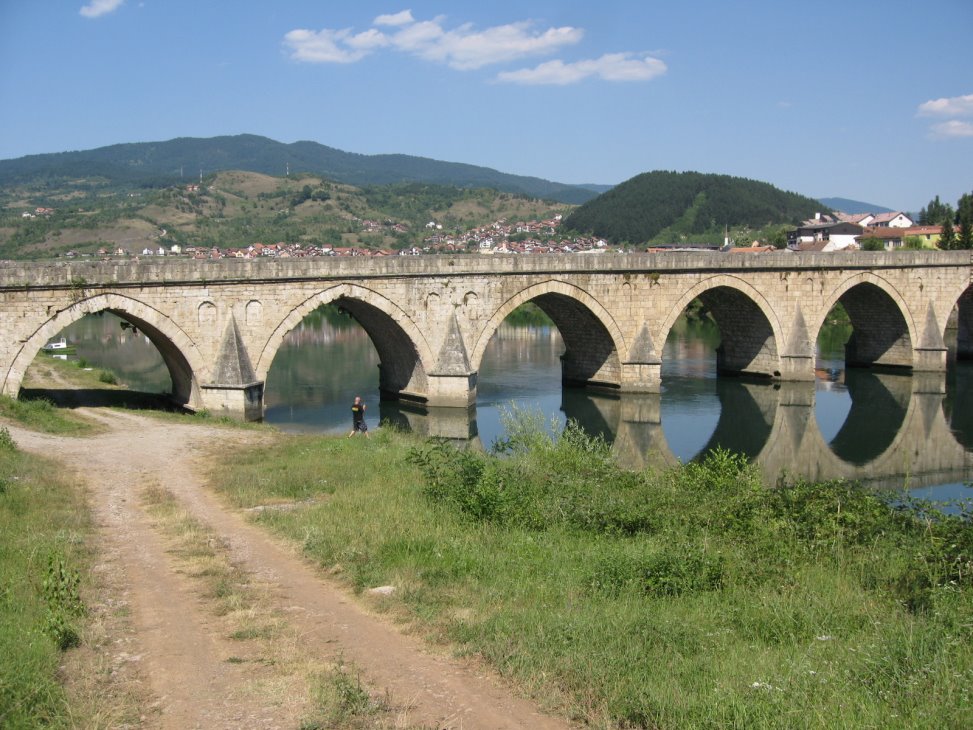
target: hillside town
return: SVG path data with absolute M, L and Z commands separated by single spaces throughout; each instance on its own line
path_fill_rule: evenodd
M 280 241 L 271 243 L 255 242 L 245 246 L 228 248 L 170 245 L 143 248 L 137 255 L 143 257 L 179 256 L 200 259 L 304 258 L 330 256 L 354 256 L 377 257 L 476 253 L 484 255 L 507 254 L 603 253 L 614 250 L 605 239 L 591 236 L 560 235 L 561 215 L 549 219 L 510 222 L 503 219 L 459 233 L 444 232 L 441 224 L 430 221 L 421 245 L 398 249 L 305 244 Z M 905 248 L 936 248 L 942 231 L 942 226 L 919 226 L 905 213 L 897 211 L 877 214 L 820 214 L 787 233 L 786 252 L 846 252 L 865 249 L 890 251 Z M 657 253 L 688 250 L 739 253 L 758 253 L 779 250 L 775 245 L 758 240 L 743 244 L 726 239 L 721 243 L 686 243 L 654 244 L 641 250 Z M 375 232 L 387 228 L 399 233 L 408 232 L 406 224 L 359 219 L 362 232 Z M 98 256 L 126 256 L 132 253 L 120 247 L 115 249 L 102 248 L 97 251 Z M 69 251 L 65 256 L 72 257 L 79 255 Z
M 563 216 L 557 215 L 549 219 L 511 222 L 503 219 L 459 233 L 444 232 L 442 224 L 432 221 L 426 223 L 422 245 L 398 249 L 289 243 L 282 241 L 271 243 L 256 242 L 245 246 L 228 248 L 172 245 L 167 246 L 143 247 L 138 256 L 180 256 L 198 259 L 220 259 L 233 258 L 250 259 L 266 257 L 295 258 L 330 256 L 355 256 L 378 257 L 465 253 L 494 254 L 597 253 L 609 250 L 609 245 L 603 238 L 574 235 L 558 235 Z M 410 229 L 403 223 L 356 219 L 363 232 L 373 233 L 387 228 L 396 233 L 406 233 Z M 123 248 L 108 249 L 103 247 L 96 252 L 100 256 L 124 256 L 130 253 Z

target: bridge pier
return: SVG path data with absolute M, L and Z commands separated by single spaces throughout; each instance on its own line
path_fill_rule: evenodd
M 427 390 L 425 396 L 426 406 L 433 407 L 468 408 L 476 405 L 477 391 L 477 373 L 472 372 L 463 374 L 428 374 L 426 380 Z
M 201 384 L 201 398 L 203 408 L 215 414 L 245 421 L 254 421 L 261 420 L 263 416 L 263 404 L 264 382 L 256 376 L 235 317 L 231 312 L 224 331 L 217 358 L 211 374 L 211 382 Z
M 202 408 L 212 414 L 249 422 L 263 420 L 263 400 L 264 384 L 261 380 L 253 383 L 242 385 L 224 385 L 210 384 L 201 386 L 201 392 Z
M 782 355 L 780 358 L 780 372 L 779 378 L 781 381 L 796 382 L 812 382 L 815 377 L 814 371 L 815 361 L 815 355 Z
M 621 392 L 637 394 L 641 393 L 648 394 L 661 394 L 661 362 L 628 362 L 621 364 L 621 379 L 620 388 Z
M 948 352 L 946 347 L 940 348 L 915 348 L 913 355 L 913 372 L 945 373 L 947 368 L 947 358 Z

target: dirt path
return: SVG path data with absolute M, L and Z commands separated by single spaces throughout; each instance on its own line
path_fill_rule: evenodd
M 272 662 L 232 661 L 242 652 L 241 644 L 226 636 L 225 627 L 199 594 L 198 585 L 180 569 L 168 545 L 138 497 L 148 486 L 167 489 L 193 517 L 211 528 L 227 549 L 232 562 L 263 585 L 277 615 L 285 616 L 305 653 L 328 661 L 340 656 L 357 666 L 373 692 L 387 693 L 396 709 L 393 726 L 448 728 L 567 728 L 567 723 L 541 714 L 534 705 L 516 697 L 488 672 L 452 658 L 438 655 L 367 610 L 318 574 L 298 556 L 222 504 L 201 482 L 197 465 L 210 448 L 239 446 L 257 434 L 196 425 L 177 425 L 125 412 L 82 409 L 86 415 L 105 424 L 106 433 L 86 438 L 56 437 L 8 427 L 20 448 L 60 460 L 84 479 L 90 489 L 92 506 L 105 548 L 107 561 L 130 606 L 133 636 L 126 639 L 124 658 L 138 662 L 141 676 L 156 699 L 156 712 L 143 716 L 140 724 L 168 728 L 297 728 L 307 709 L 306 689 L 287 679 L 283 668 Z

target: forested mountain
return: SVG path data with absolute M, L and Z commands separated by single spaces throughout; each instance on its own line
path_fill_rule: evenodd
M 706 235 L 722 241 L 724 228 L 761 228 L 775 224 L 795 224 L 825 210 L 820 202 L 794 193 L 783 191 L 767 183 L 732 176 L 689 172 L 654 171 L 638 175 L 579 207 L 565 220 L 564 225 L 570 229 L 603 237 L 614 243 L 668 242 Z
M 288 171 L 292 174 L 314 174 L 337 182 L 360 186 L 416 182 L 470 188 L 492 188 L 500 191 L 575 204 L 592 199 L 604 186 L 580 186 L 557 183 L 538 178 L 507 174 L 488 168 L 399 154 L 366 155 L 350 153 L 309 141 L 285 144 L 260 136 L 243 134 L 210 138 L 179 138 L 163 142 L 119 144 L 91 150 L 34 155 L 0 161 L 0 187 L 23 186 L 35 189 L 44 186 L 61 188 L 68 181 L 90 188 L 94 184 L 111 187 L 162 187 L 222 170 L 241 170 L 279 176 Z
M 850 214 L 877 213 L 884 213 L 893 212 L 892 209 L 870 203 L 839 197 L 832 197 L 828 198 L 818 198 L 819 202 L 832 210 L 839 211 Z

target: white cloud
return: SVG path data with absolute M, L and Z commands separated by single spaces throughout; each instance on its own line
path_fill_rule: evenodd
M 469 23 L 447 32 L 436 20 L 404 29 L 391 38 L 393 45 L 427 60 L 441 62 L 460 70 L 474 70 L 490 64 L 503 62 L 534 55 L 544 55 L 581 40 L 584 31 L 573 27 L 550 28 L 542 32 L 533 32 L 529 22 L 521 22 L 488 28 L 482 31 L 474 31 Z
M 593 77 L 608 81 L 647 81 L 662 75 L 668 70 L 664 61 L 647 56 L 641 58 L 629 53 L 604 54 L 601 58 L 567 63 L 560 60 L 545 62 L 531 69 L 522 69 L 498 74 L 497 81 L 527 85 L 568 85 Z
M 284 43 L 292 49 L 291 57 L 295 60 L 314 63 L 352 63 L 361 60 L 372 50 L 386 43 L 384 35 L 373 29 L 354 35 L 347 29 L 314 31 L 303 29 L 297 29 L 287 33 L 284 38 Z
M 407 9 L 395 14 L 386 14 L 380 15 L 373 20 L 373 25 L 380 26 L 391 26 L 396 27 L 410 24 L 415 21 L 410 10 Z
M 973 137 L 973 123 L 956 120 L 951 120 L 945 122 L 934 124 L 931 128 L 932 135 L 936 138 L 945 139 Z
M 925 102 L 918 107 L 918 114 L 921 116 L 973 116 L 973 94 L 948 98 L 941 98 Z
M 521 22 L 487 28 L 481 31 L 474 30 L 470 23 L 448 30 L 444 27 L 445 18 L 441 16 L 428 21 L 416 21 L 409 10 L 391 15 L 379 15 L 373 25 L 396 27 L 396 31 L 387 36 L 374 28 L 356 35 L 349 30 L 324 29 L 317 31 L 298 29 L 285 34 L 284 43 L 292 49 L 291 58 L 300 61 L 326 63 L 349 63 L 362 59 L 368 50 L 387 45 L 397 50 L 434 62 L 443 63 L 460 70 L 472 70 L 486 65 L 519 59 L 528 56 L 546 54 L 581 40 L 584 30 L 570 27 L 551 28 L 536 32 L 530 22 Z
M 385 48 L 460 70 L 474 70 L 490 65 L 511 62 L 533 56 L 550 55 L 583 39 L 585 30 L 571 26 L 539 28 L 531 21 L 521 21 L 478 30 L 470 22 L 448 29 L 444 15 L 427 20 L 416 20 L 409 9 L 397 13 L 378 15 L 369 30 L 355 34 L 351 29 L 293 30 L 285 35 L 284 42 L 293 60 L 314 63 L 354 63 L 378 49 Z M 495 79 L 502 82 L 535 85 L 568 85 L 589 78 L 620 82 L 647 81 L 667 73 L 667 65 L 652 53 L 607 53 L 599 58 L 571 62 L 552 60 L 534 67 L 500 73 Z
M 85 17 L 90 18 L 96 18 L 114 11 L 123 4 L 124 0 L 92 0 L 80 8 L 80 14 Z

